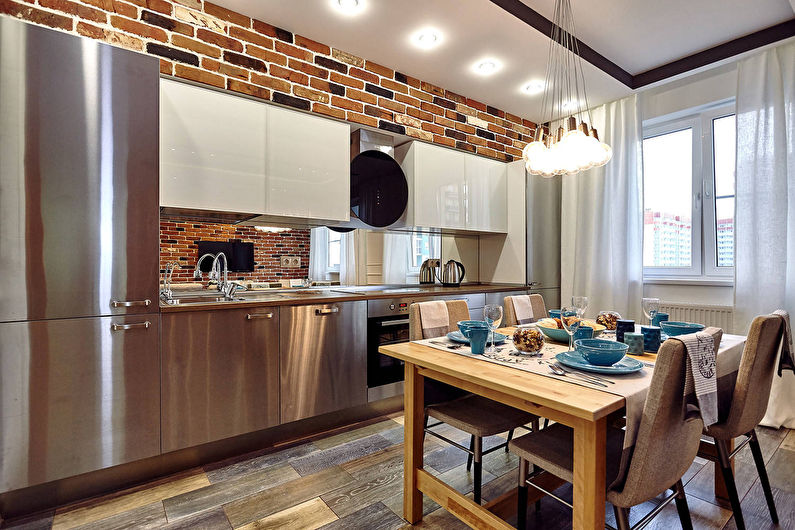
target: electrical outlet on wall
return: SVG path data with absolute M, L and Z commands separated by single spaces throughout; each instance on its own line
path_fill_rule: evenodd
M 280 266 L 283 268 L 300 268 L 301 264 L 301 259 L 297 256 L 291 256 L 281 256 L 280 261 Z

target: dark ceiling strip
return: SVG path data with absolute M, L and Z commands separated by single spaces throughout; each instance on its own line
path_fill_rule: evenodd
M 686 72 L 781 40 L 795 36 L 795 18 L 787 21 L 736 39 L 638 74 L 634 76 L 597 52 L 578 39 L 581 57 L 585 60 L 633 90 Z M 489 0 L 493 3 L 545 35 L 550 36 L 554 24 L 539 13 L 519 0 Z
M 490 1 L 537 30 L 547 36 L 551 35 L 554 24 L 543 16 L 519 0 L 492 0 Z M 578 39 L 580 57 L 632 89 L 633 78 L 631 74 L 600 54 Z
M 733 40 L 683 58 L 635 75 L 634 79 L 633 88 L 639 88 L 710 64 L 787 38 L 795 36 L 795 18 L 790 20 Z

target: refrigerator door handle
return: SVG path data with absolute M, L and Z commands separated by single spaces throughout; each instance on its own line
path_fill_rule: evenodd
M 127 324 L 123 324 L 111 323 L 111 331 L 124 331 L 136 329 L 147 329 L 152 325 L 148 320 L 143 322 Z
M 114 300 L 111 301 L 111 306 L 115 308 L 116 307 L 127 307 L 144 306 L 148 306 L 152 303 L 150 299 L 143 300 L 122 301 Z

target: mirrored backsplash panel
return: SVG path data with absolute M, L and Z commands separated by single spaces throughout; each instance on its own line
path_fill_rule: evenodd
M 249 242 L 254 244 L 254 272 L 229 272 L 230 278 L 248 281 L 276 281 L 307 278 L 309 274 L 310 230 L 302 228 L 293 228 L 278 232 L 264 230 L 258 227 L 229 224 L 199 222 L 169 218 L 160 218 L 160 268 L 162 273 L 169 262 L 177 261 L 180 265 L 173 274 L 173 282 L 192 282 L 195 265 L 198 258 L 198 241 L 233 241 Z M 284 255 L 301 260 L 299 266 L 282 266 L 281 259 Z

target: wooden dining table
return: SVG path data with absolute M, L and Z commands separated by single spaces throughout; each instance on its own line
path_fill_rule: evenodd
M 473 528 L 512 528 L 500 515 L 516 507 L 515 492 L 510 492 L 481 506 L 443 482 L 423 468 L 424 379 L 428 378 L 448 384 L 571 427 L 574 433 L 573 474 L 573 529 L 594 529 L 605 528 L 606 430 L 609 417 L 618 416 L 625 405 L 625 398 L 619 395 L 473 358 L 411 342 L 380 346 L 379 352 L 405 362 L 404 412 L 405 416 L 404 479 L 404 517 L 411 525 L 420 522 L 423 516 L 423 494 L 428 496 L 458 518 Z M 549 492 L 563 484 L 563 480 L 545 473 L 536 480 Z M 531 490 L 528 502 L 532 503 L 544 494 Z M 503 328 L 500 332 L 511 335 L 515 328 Z

